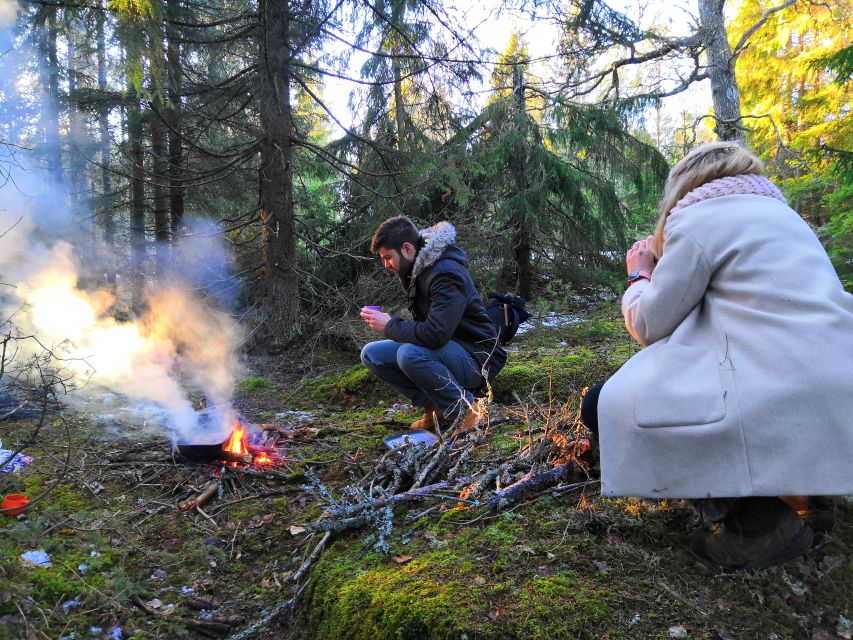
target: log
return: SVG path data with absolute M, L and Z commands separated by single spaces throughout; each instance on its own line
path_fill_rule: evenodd
M 543 473 L 525 477 L 502 490 L 496 491 L 489 499 L 489 508 L 494 511 L 501 509 L 530 495 L 541 491 L 558 483 L 575 468 L 573 464 L 566 463 L 553 468 Z
M 212 496 L 216 494 L 220 485 L 220 480 L 211 480 L 204 488 L 202 492 L 198 495 L 180 502 L 178 505 L 179 510 L 184 511 L 190 510 L 196 507 L 204 505 Z
M 251 453 L 238 454 L 226 451 L 222 451 L 220 455 L 220 460 L 224 462 L 232 462 L 244 464 L 251 464 L 253 460 L 253 457 Z

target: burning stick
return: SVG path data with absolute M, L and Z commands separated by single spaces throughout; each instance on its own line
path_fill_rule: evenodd
M 220 480 L 212 480 L 207 484 L 199 495 L 192 497 L 180 502 L 178 505 L 179 510 L 186 511 L 205 504 L 212 496 L 216 494 L 220 485 Z
M 229 451 L 223 450 L 220 456 L 221 461 L 226 462 L 246 464 L 251 464 L 253 460 L 253 457 L 251 453 L 236 453 Z

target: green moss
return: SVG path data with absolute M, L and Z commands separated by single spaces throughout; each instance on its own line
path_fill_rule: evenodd
M 601 380 L 604 374 L 603 369 L 609 368 L 607 362 L 595 352 L 585 347 L 573 347 L 545 354 L 536 351 L 512 353 L 508 363 L 493 382 L 493 393 L 496 400 L 503 402 L 515 402 L 513 391 L 521 398 L 532 397 L 539 401 L 546 401 L 552 397 L 565 399 L 566 395 L 574 395 L 583 387 Z
M 304 380 L 300 386 L 300 394 L 314 402 L 346 404 L 375 404 L 380 398 L 389 399 L 394 397 L 394 391 L 375 376 L 362 364 L 357 364 L 350 367 L 341 373 L 324 375 Z
M 427 553 L 406 564 L 397 564 L 385 555 L 354 553 L 339 542 L 324 556 L 313 573 L 316 580 L 313 593 L 312 614 L 318 639 L 385 640 L 444 639 L 463 632 L 470 627 L 470 617 L 479 600 L 477 592 L 471 588 L 470 574 L 475 566 L 469 562 L 460 562 L 458 555 L 445 551 Z
M 606 591 L 592 588 L 571 571 L 548 576 L 535 576 L 521 584 L 515 600 L 518 610 L 513 612 L 513 619 L 517 621 L 517 636 L 536 640 L 540 639 L 601 637 L 590 632 L 594 629 L 606 628 L 607 617 L 618 615 L 618 607 L 612 610 Z
M 272 388 L 272 383 L 263 377 L 255 376 L 243 380 L 238 384 L 242 390 L 247 393 L 259 390 L 266 390 Z

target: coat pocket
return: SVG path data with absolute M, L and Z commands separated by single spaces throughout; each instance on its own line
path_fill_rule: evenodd
M 648 347 L 647 353 L 641 352 L 638 356 L 644 355 L 647 359 L 642 368 L 644 375 L 634 383 L 634 412 L 637 425 L 646 428 L 701 425 L 720 421 L 725 415 L 725 392 L 715 351 L 702 348 L 666 343 Z

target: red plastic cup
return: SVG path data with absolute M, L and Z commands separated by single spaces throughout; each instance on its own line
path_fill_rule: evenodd
M 368 305 L 363 307 L 363 308 L 379 312 L 383 311 L 381 306 Z
M 0 505 L 3 510 L 3 514 L 7 516 L 17 516 L 25 511 L 24 507 L 30 502 L 27 496 L 23 494 L 7 494 Z

